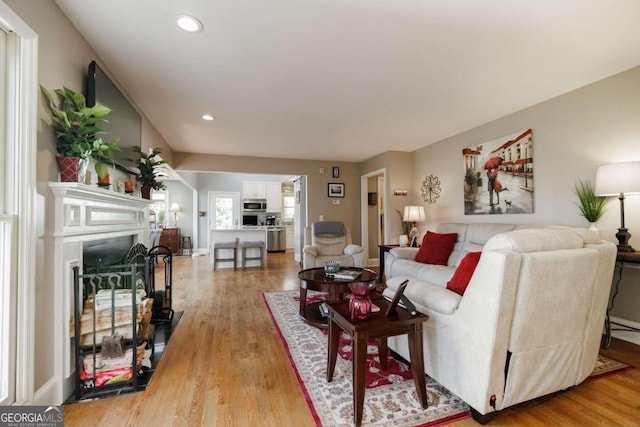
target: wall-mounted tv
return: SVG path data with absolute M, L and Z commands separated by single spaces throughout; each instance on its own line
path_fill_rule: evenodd
M 99 126 L 107 133 L 101 136 L 107 142 L 119 137 L 119 145 L 122 151 L 116 152 L 114 158 L 116 166 L 128 173 L 136 173 L 131 168 L 131 162 L 127 159 L 135 159 L 139 156 L 131 149 L 135 146 L 141 147 L 141 116 L 122 94 L 96 62 L 92 61 L 89 65 L 86 83 L 86 96 L 87 106 L 91 107 L 97 103 L 108 107 L 113 110 L 107 118 L 108 123 L 103 123 Z

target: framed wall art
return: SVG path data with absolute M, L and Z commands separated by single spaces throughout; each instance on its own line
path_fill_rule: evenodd
M 340 176 L 340 171 L 339 167 L 335 166 L 332 169 L 332 177 L 335 178 L 339 178 Z
M 328 183 L 328 197 L 336 197 L 341 198 L 345 197 L 345 184 L 343 183 Z
M 490 214 L 508 214 L 533 213 L 533 195 L 534 191 L 533 180 L 534 173 L 533 152 L 533 137 L 531 128 L 523 131 L 472 146 L 463 149 L 464 179 L 463 177 L 465 215 Z

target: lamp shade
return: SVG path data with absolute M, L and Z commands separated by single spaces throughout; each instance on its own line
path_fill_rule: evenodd
M 598 167 L 596 174 L 595 186 L 594 191 L 597 196 L 616 196 L 622 193 L 626 195 L 635 194 L 640 194 L 640 161 L 635 161 L 631 162 L 625 162 L 605 165 Z
M 181 206 L 180 208 L 179 204 L 174 202 L 174 203 L 171 204 L 170 209 L 171 212 L 177 212 L 181 211 Z
M 408 222 L 423 222 L 426 218 L 425 212 L 423 206 L 405 206 L 404 209 L 403 221 Z

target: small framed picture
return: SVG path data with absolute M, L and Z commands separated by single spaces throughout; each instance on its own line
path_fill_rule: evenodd
M 336 197 L 341 198 L 345 197 L 345 184 L 343 183 L 328 183 L 328 197 Z
M 332 177 L 335 178 L 339 178 L 340 174 L 340 172 L 339 167 L 335 167 L 335 165 L 332 169 Z

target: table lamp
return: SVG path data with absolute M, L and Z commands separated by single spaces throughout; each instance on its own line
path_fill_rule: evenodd
M 174 213 L 174 225 L 177 229 L 177 213 L 181 211 L 182 210 L 178 203 L 174 203 L 176 202 L 172 203 L 170 207 L 170 211 Z
M 619 243 L 617 246 L 619 252 L 636 252 L 628 243 L 631 235 L 625 226 L 625 222 L 624 203 L 625 195 L 631 195 L 640 194 L 640 161 L 634 161 L 604 165 L 597 168 L 595 187 L 595 194 L 598 196 L 617 196 L 620 201 L 620 205 L 621 225 L 616 234 Z
M 426 218 L 425 212 L 423 206 L 405 206 L 404 209 L 403 222 L 411 222 L 411 228 L 409 234 L 411 241 L 410 246 L 413 247 L 417 246 L 416 243 L 416 239 L 418 232 L 416 225 L 417 222 L 423 222 Z

